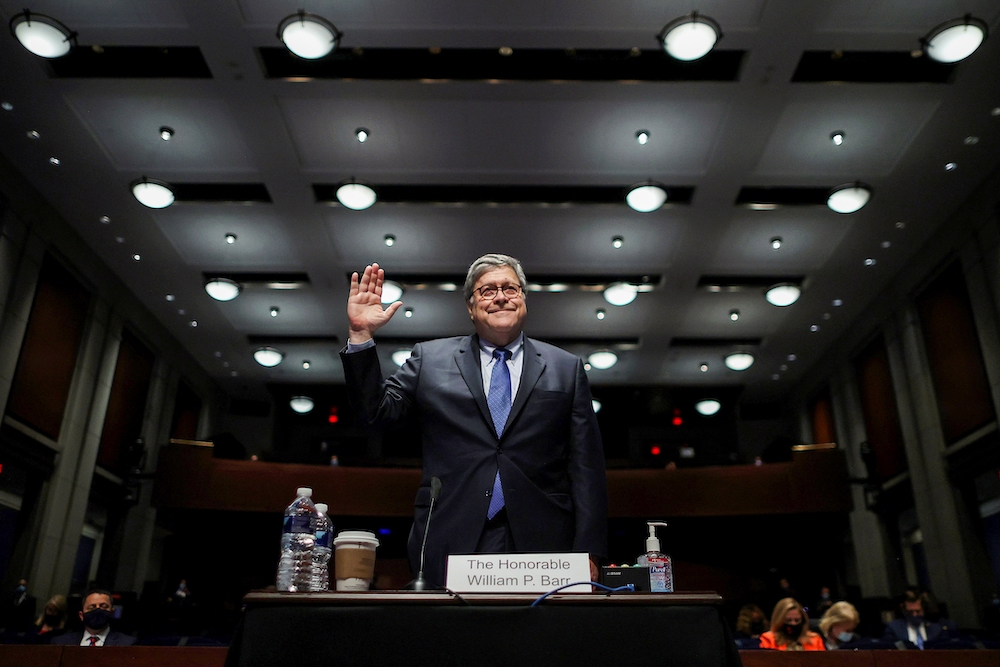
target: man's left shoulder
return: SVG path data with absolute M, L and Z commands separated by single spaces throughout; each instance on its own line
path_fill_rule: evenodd
M 109 634 L 105 641 L 105 645 L 110 646 L 133 646 L 136 642 L 136 638 L 130 635 L 112 630 Z
M 576 364 L 580 362 L 580 358 L 575 355 L 552 344 L 532 338 L 525 337 L 526 346 L 526 350 L 531 349 L 537 354 L 544 358 L 547 362 Z

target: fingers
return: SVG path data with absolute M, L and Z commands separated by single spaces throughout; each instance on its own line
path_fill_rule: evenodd
M 359 292 L 359 277 L 357 272 L 353 272 L 351 276 L 350 294 L 348 295 L 351 297 L 356 297 Z
M 391 304 L 386 308 L 385 312 L 386 316 L 386 320 L 390 319 L 394 314 L 402 305 L 402 301 L 396 301 Z

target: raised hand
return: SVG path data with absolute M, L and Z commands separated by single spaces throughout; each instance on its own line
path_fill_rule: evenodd
M 402 301 L 396 301 L 383 310 L 381 299 L 384 280 L 384 272 L 376 263 L 366 267 L 360 279 L 357 272 L 352 274 L 347 311 L 349 322 L 349 342 L 359 344 L 373 338 L 375 332 L 387 323 L 402 304 Z

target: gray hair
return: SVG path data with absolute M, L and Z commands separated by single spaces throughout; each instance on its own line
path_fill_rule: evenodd
M 502 254 L 490 253 L 480 257 L 473 262 L 468 271 L 464 286 L 463 293 L 467 302 L 471 302 L 476 283 L 483 274 L 491 270 L 501 267 L 510 267 L 515 273 L 523 291 L 526 287 L 527 283 L 522 266 L 518 260 L 510 256 Z

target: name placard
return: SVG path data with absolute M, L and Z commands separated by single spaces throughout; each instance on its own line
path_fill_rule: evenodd
M 448 556 L 446 582 L 447 588 L 460 593 L 544 593 L 570 583 L 591 581 L 588 553 L 533 553 L 529 554 L 487 554 L 453 555 Z M 590 585 L 571 586 L 562 592 L 591 592 Z

